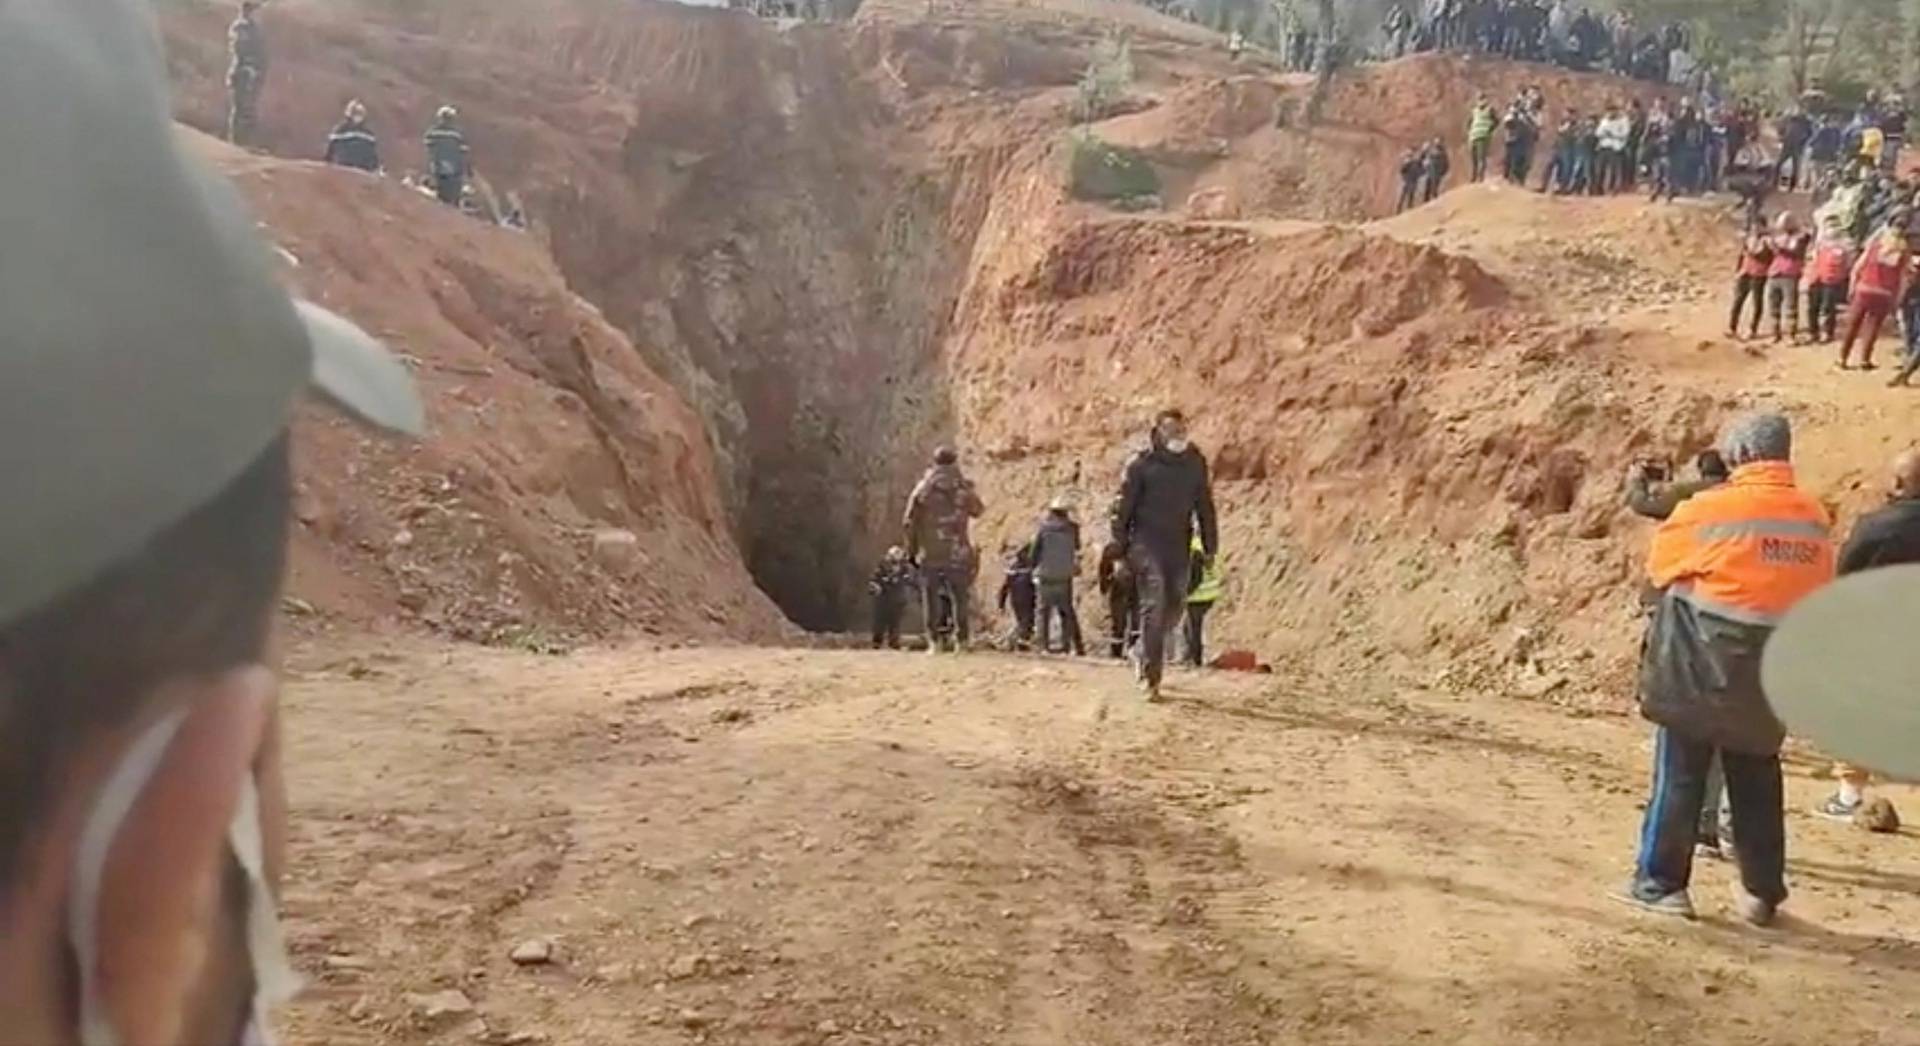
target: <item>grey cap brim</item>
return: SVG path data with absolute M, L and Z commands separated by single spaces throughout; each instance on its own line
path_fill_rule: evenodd
M 1770 638 L 1763 657 L 1762 682 L 1771 706 L 1793 735 L 1813 743 L 1832 756 L 1892 776 L 1920 780 L 1920 643 L 1913 638 L 1913 623 L 1920 618 L 1920 564 L 1872 569 L 1844 577 L 1801 601 Z
M 407 368 L 380 343 L 346 319 L 309 302 L 297 301 L 295 307 L 312 349 L 312 382 L 314 390 L 338 407 L 375 426 L 401 435 L 420 436 L 425 430 L 425 413 Z

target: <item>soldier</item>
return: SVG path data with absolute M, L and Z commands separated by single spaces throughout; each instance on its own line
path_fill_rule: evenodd
M 970 541 L 970 522 L 984 513 L 984 505 L 973 485 L 959 470 L 956 451 L 944 446 L 935 452 L 933 463 L 910 494 L 904 521 L 908 555 L 920 566 L 930 652 L 963 651 L 971 639 L 969 595 L 977 568 L 976 553 Z
M 1074 582 L 1079 570 L 1080 529 L 1071 517 L 1071 502 L 1062 495 L 1052 501 L 1031 545 L 1040 604 L 1038 635 L 1041 653 L 1053 653 L 1051 625 L 1056 616 L 1061 621 L 1063 649 L 1083 657 L 1085 650 L 1074 602 Z
M 260 0 L 242 0 L 238 15 L 229 30 L 230 64 L 228 76 L 229 100 L 228 140 L 235 145 L 251 146 L 254 141 L 259 94 L 263 86 L 267 67 L 267 56 L 264 35 L 255 17 L 260 6 Z
M 915 574 L 903 548 L 893 545 L 875 569 L 868 586 L 873 602 L 872 644 L 874 649 L 899 649 L 901 645 L 901 627 L 908 595 L 916 583 Z
M 352 100 L 346 107 L 343 120 L 330 134 L 325 158 L 327 163 L 374 173 L 380 172 L 377 138 L 366 123 L 367 113 L 365 106 L 358 100 Z
M 274 911 L 287 834 L 275 631 L 295 490 L 289 447 L 296 397 L 311 382 L 336 405 L 384 427 L 417 430 L 423 417 L 405 368 L 344 319 L 289 300 L 240 200 L 175 137 L 153 5 L 141 0 L 8 0 L 0 5 L 0 117 L 8 147 L 0 223 L 12 248 L 0 270 L 0 313 L 10 324 L 0 366 L 0 480 L 10 510 L 0 515 L 0 929 L 0 1013 L 6 1042 L 226 1046 L 267 1041 L 269 1007 L 295 986 Z M 120 150 L 106 163 L 98 149 L 110 141 Z
M 441 107 L 436 113 L 433 124 L 424 138 L 428 159 L 428 177 L 438 199 L 444 204 L 457 207 L 461 205 L 470 171 L 469 150 L 463 135 L 457 127 L 457 110 L 451 105 Z
M 1185 418 L 1179 410 L 1164 410 L 1156 417 L 1150 448 L 1133 457 L 1125 472 L 1119 509 L 1113 524 L 1113 541 L 1126 546 L 1127 561 L 1138 587 L 1140 637 L 1135 654 L 1140 683 L 1149 701 L 1158 700 L 1164 668 L 1166 639 L 1181 620 L 1188 594 L 1190 549 L 1197 521 L 1203 566 L 1210 567 L 1218 551 L 1217 523 L 1206 458 L 1190 443 Z
M 1134 627 L 1137 610 L 1136 589 L 1131 571 L 1126 562 L 1126 546 L 1124 542 L 1110 539 L 1102 549 L 1097 568 L 1097 588 L 1106 599 L 1109 615 L 1109 657 L 1116 659 L 1124 658 L 1134 638 Z M 1107 516 L 1110 528 L 1118 516 L 1120 501 L 1117 497 L 1109 505 Z

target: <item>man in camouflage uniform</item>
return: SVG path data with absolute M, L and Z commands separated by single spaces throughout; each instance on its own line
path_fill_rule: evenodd
M 237 18 L 229 28 L 230 62 L 228 77 L 230 107 L 228 125 L 228 140 L 236 145 L 248 146 L 253 145 L 259 97 L 267 69 L 267 56 L 264 35 L 255 17 L 260 5 L 259 0 L 242 0 Z
M 970 522 L 984 513 L 984 505 L 973 485 L 959 470 L 956 451 L 943 447 L 936 451 L 932 467 L 925 473 L 910 495 L 904 519 L 907 555 L 920 565 L 930 653 L 946 648 L 959 652 L 970 642 L 970 590 L 977 568 L 977 554 L 970 540 Z

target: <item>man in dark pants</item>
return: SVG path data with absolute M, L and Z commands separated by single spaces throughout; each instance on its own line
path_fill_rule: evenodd
M 259 0 L 242 0 L 237 18 L 229 28 L 230 61 L 228 75 L 229 99 L 228 140 L 235 145 L 250 146 L 254 144 L 259 98 L 267 70 L 267 53 L 264 35 L 256 18 L 260 5 Z
M 873 649 L 899 649 L 901 645 L 901 630 L 907 599 L 915 584 L 913 568 L 901 546 L 895 546 L 889 549 L 884 559 L 876 566 L 868 586 L 873 602 L 872 643 Z
M 1113 530 L 1114 541 L 1127 549 L 1127 561 L 1137 585 L 1140 637 L 1134 652 L 1140 681 L 1149 701 L 1158 700 L 1164 670 L 1166 640 L 1182 618 L 1188 587 L 1188 557 L 1197 522 L 1203 557 L 1209 564 L 1218 553 L 1218 530 L 1206 458 L 1190 443 L 1185 418 L 1178 410 L 1165 410 L 1156 418 L 1149 449 L 1135 456 L 1126 469 Z
M 1001 613 L 1011 612 L 1014 616 L 1015 626 L 1008 644 L 1012 650 L 1028 650 L 1031 646 L 1035 627 L 1038 592 L 1034 574 L 1033 546 L 1026 545 L 1013 550 L 1006 558 L 1005 574 L 997 599 L 997 607 Z
M 929 652 L 938 653 L 944 648 L 957 653 L 965 650 L 971 637 L 969 596 L 978 565 L 970 537 L 970 522 L 984 513 L 984 505 L 971 482 L 960 471 L 955 450 L 943 446 L 936 451 L 933 463 L 911 493 L 905 515 L 906 553 L 920 566 Z
M 428 174 L 439 201 L 450 206 L 459 206 L 471 171 L 469 147 L 457 125 L 458 113 L 452 106 L 443 106 L 437 112 L 432 126 L 426 133 L 424 141 L 429 163 Z
M 1074 582 L 1079 570 L 1080 533 L 1078 524 L 1071 519 L 1071 503 L 1063 497 L 1053 499 L 1032 543 L 1035 577 L 1039 593 L 1038 637 L 1041 653 L 1053 653 L 1051 622 L 1057 617 L 1061 623 L 1063 648 L 1077 656 L 1084 656 L 1084 644 L 1074 603 Z
M 1110 637 L 1108 655 L 1116 660 L 1125 657 L 1134 637 L 1137 611 L 1136 588 L 1131 571 L 1126 562 L 1126 548 L 1123 542 L 1111 539 L 1102 547 L 1097 570 L 1097 587 L 1107 602 Z M 1110 532 L 1117 517 L 1120 503 L 1117 497 L 1109 506 L 1107 516 Z
M 1779 752 L 1785 733 L 1759 684 L 1761 653 L 1778 622 L 1799 600 L 1832 579 L 1835 561 L 1828 514 L 1818 500 L 1797 487 L 1791 463 L 1791 426 L 1777 413 L 1740 418 L 1722 435 L 1720 450 L 1732 472 L 1726 484 L 1693 494 L 1656 531 L 1648 556 L 1648 581 L 1662 593 L 1643 648 L 1640 685 L 1641 713 L 1656 725 L 1653 789 L 1644 817 L 1634 878 L 1615 898 L 1653 913 L 1691 918 L 1694 912 L 1688 888 L 1709 769 L 1717 754 L 1724 768 L 1742 882 L 1735 898 L 1740 917 L 1758 926 L 1771 922 L 1786 892 L 1783 793 Z

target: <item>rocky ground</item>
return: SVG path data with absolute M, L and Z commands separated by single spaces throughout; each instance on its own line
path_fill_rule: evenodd
M 562 657 L 386 642 L 306 648 L 297 655 L 289 712 L 297 854 L 287 895 L 296 960 L 313 985 L 287 1021 L 296 1043 L 826 1044 L 1451 1043 L 1913 1043 L 1920 850 L 1912 833 L 1876 836 L 1805 813 L 1828 786 L 1819 760 L 1790 761 L 1791 919 L 1767 932 L 1731 920 L 1729 865 L 1698 867 L 1699 924 L 1650 921 L 1603 896 L 1629 872 L 1647 770 L 1647 731 L 1626 717 L 1579 717 L 1514 699 L 1387 687 L 1363 674 L 1332 682 L 1218 673 L 1175 675 L 1164 706 L 1140 705 L 1122 667 L 1078 661 L 726 648 L 593 650 Z

